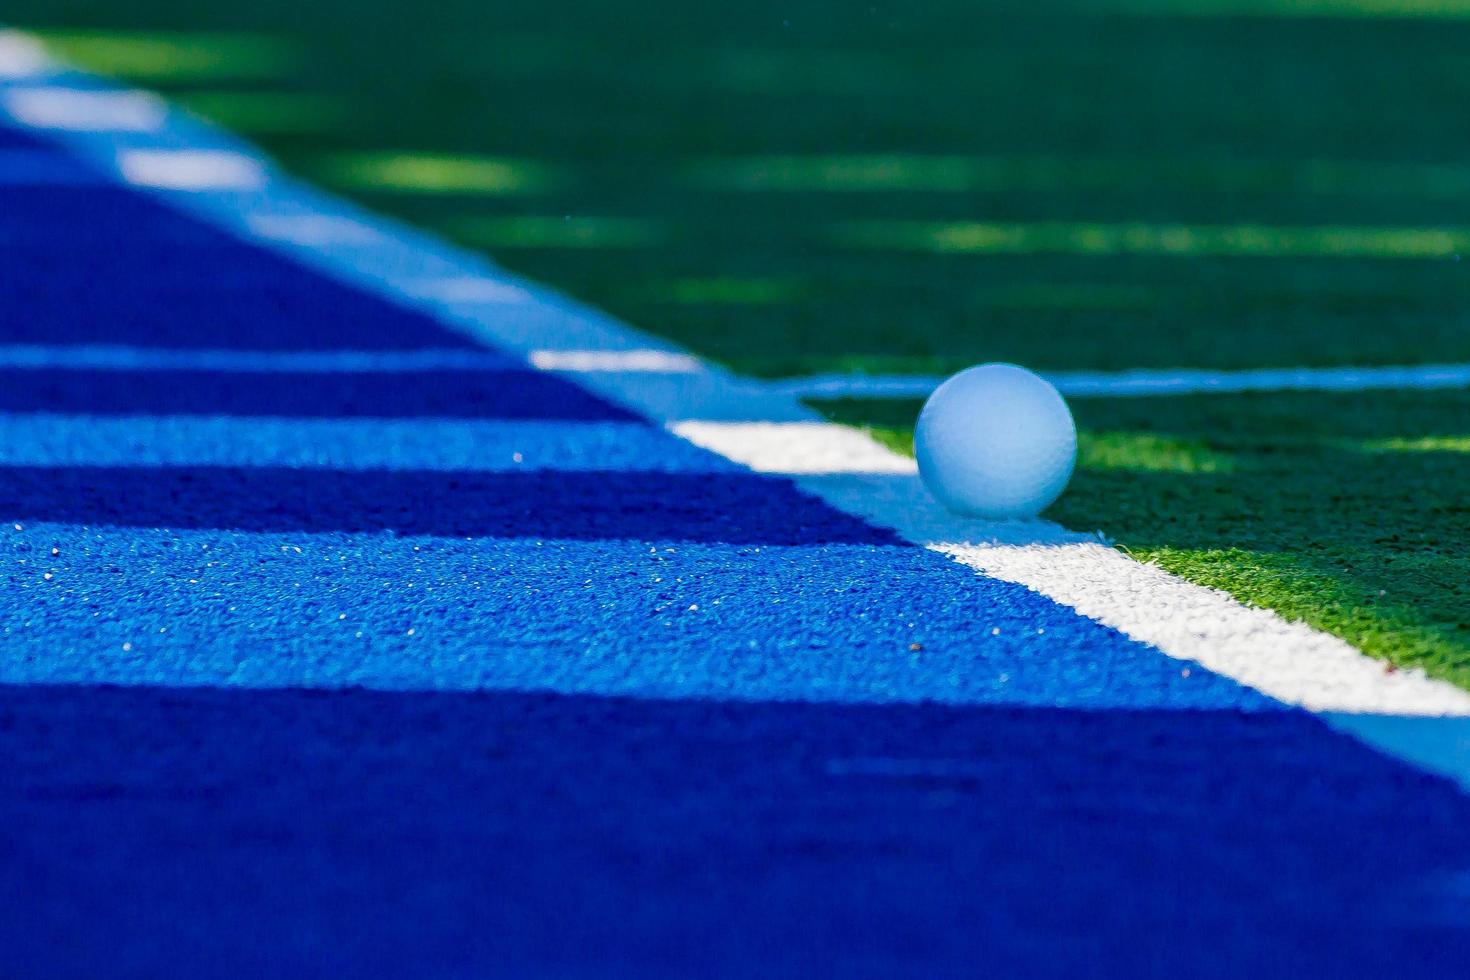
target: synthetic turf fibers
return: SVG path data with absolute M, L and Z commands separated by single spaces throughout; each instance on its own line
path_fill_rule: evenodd
M 689 486 L 672 485 L 662 509 L 645 497 L 643 515 L 623 519 L 603 505 L 570 531 L 501 503 L 500 521 L 521 521 L 521 535 L 483 526 L 491 506 L 470 493 L 444 492 L 433 506 L 462 505 L 471 515 L 450 536 L 402 535 L 369 524 L 368 506 L 402 508 L 411 497 L 352 495 L 325 517 L 352 514 L 359 529 L 350 532 L 319 523 L 308 533 L 184 530 L 208 497 L 186 498 L 160 519 L 170 530 L 150 530 L 96 514 L 91 527 L 31 523 L 0 536 L 12 561 L 2 581 L 12 598 L 0 621 L 9 631 L 0 682 L 273 688 L 362 686 L 396 690 L 506 688 L 662 697 L 906 702 L 979 702 L 1015 705 L 1279 711 L 1282 707 L 1259 693 L 1125 639 L 1017 585 L 978 578 L 940 556 L 908 545 L 830 540 L 866 530 L 848 519 L 834 527 L 807 526 L 808 541 L 789 545 L 795 528 L 760 516 L 734 527 L 676 503 Z M 740 536 L 744 543 L 688 540 L 696 528 L 707 540 Z M 416 499 L 436 501 L 435 488 L 420 489 Z

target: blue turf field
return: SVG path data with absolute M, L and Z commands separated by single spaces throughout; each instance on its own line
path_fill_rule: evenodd
M 0 371 L 0 631 L 0 827 L 0 942 L 8 975 L 709 976 L 1080 975 L 1449 976 L 1470 963 L 1470 804 L 1458 790 L 1330 731 L 1313 717 L 1122 637 L 1018 586 L 990 580 L 682 441 L 572 383 L 506 356 L 468 357 L 477 346 L 424 313 L 343 284 L 120 186 L 38 137 L 0 127 L 0 323 L 9 352 Z M 437 366 L 392 369 L 369 353 L 443 355 Z M 260 357 L 340 352 L 352 370 Z

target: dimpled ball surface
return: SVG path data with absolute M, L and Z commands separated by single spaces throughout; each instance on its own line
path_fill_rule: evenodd
M 971 367 L 946 380 L 934 391 L 923 408 L 914 431 L 915 451 L 921 478 L 931 494 L 947 508 L 962 515 L 995 519 L 1020 519 L 1034 517 L 1060 497 L 1073 472 L 1078 444 L 1072 415 L 1061 395 L 1048 381 L 1017 365 L 995 363 Z

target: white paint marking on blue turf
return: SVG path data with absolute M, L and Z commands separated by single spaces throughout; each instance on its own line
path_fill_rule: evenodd
M 707 473 L 737 470 L 732 463 L 684 444 L 673 442 L 656 429 L 634 422 L 505 421 L 434 419 L 338 419 L 206 416 L 0 415 L 0 466 L 160 467 L 165 466 L 287 467 L 304 469 L 487 472 L 523 472 L 532 470 Z
M 1365 656 L 1345 641 L 1296 622 L 1288 622 L 1268 610 L 1245 606 L 1226 595 L 1185 582 L 1154 565 L 1137 562 L 1095 540 L 1062 544 L 996 545 L 968 541 L 951 544 L 937 543 L 931 546 L 990 576 L 1023 584 L 1129 636 L 1309 710 L 1413 716 L 1470 715 L 1470 693 L 1416 671 L 1385 672 L 1384 664 Z M 1140 616 L 1128 606 L 1139 596 L 1146 596 L 1150 615 Z
M 788 475 L 852 473 L 914 475 L 917 471 L 914 461 L 877 443 L 861 431 L 813 421 L 780 423 L 723 423 L 704 421 L 683 421 L 669 425 L 669 430 L 688 441 L 759 472 Z
M 476 303 L 518 305 L 533 303 L 535 298 L 525 288 L 499 280 L 480 276 L 450 276 L 400 284 L 405 291 L 419 298 L 449 303 Z
M 261 372 L 348 373 L 359 372 L 418 371 L 438 369 L 491 370 L 524 367 L 521 363 L 493 351 L 455 348 L 392 351 L 354 350 L 309 351 L 261 351 L 154 348 L 106 345 L 0 345 L 0 369 L 139 370 L 238 372 Z
M 702 371 L 703 364 L 691 355 L 658 350 L 640 349 L 624 351 L 574 350 L 533 350 L 526 355 L 532 365 L 543 370 L 577 373 L 600 372 L 666 373 L 688 373 Z
M 135 91 L 114 91 L 59 87 L 36 87 L 11 91 L 5 96 L 6 108 L 12 116 L 22 123 L 33 128 L 84 132 L 105 131 L 155 132 L 161 128 L 168 113 L 167 105 L 154 94 Z
M 36 39 L 17 31 L 0 29 L 0 80 L 35 78 L 50 73 L 54 67 L 47 55 L 42 44 Z
M 141 187 L 187 191 L 198 191 L 222 189 L 249 189 L 259 187 L 265 180 L 264 169 L 258 160 L 230 150 L 198 150 L 180 149 L 150 150 L 130 149 L 118 155 L 118 169 L 126 182 Z
M 1390 673 L 1346 644 L 1263 610 L 1251 610 L 1224 593 L 1192 585 L 1044 521 L 1002 525 L 960 520 L 938 511 L 912 475 L 849 473 L 797 477 L 799 484 L 842 510 L 899 530 L 911 540 L 998 579 L 1016 582 L 1183 661 L 1203 663 L 1285 702 L 1351 714 L 1385 712 L 1408 715 L 1470 715 L 1470 694 L 1412 671 Z M 559 295 L 501 272 L 492 263 L 274 174 L 261 158 L 266 183 L 255 190 L 154 191 L 162 198 L 217 225 L 273 246 L 304 264 L 382 295 L 437 313 L 444 324 L 524 356 L 535 350 L 659 350 L 685 352 Z M 662 423 L 759 421 L 809 423 L 812 440 L 848 440 L 847 429 L 825 423 L 790 394 L 707 365 L 703 371 L 680 373 L 587 372 L 578 378 L 585 387 Z M 59 133 L 81 157 L 109 165 L 121 149 L 189 147 L 241 151 L 243 143 L 175 111 L 156 134 L 74 131 Z M 418 299 L 411 284 L 447 277 L 491 280 L 524 290 L 536 300 L 508 317 L 505 304 Z M 1444 738 L 1442 753 L 1428 738 L 1407 760 L 1453 776 L 1470 788 L 1470 773 L 1452 739 Z M 305 229 L 332 229 L 333 233 L 268 234 L 259 224 L 264 215 L 303 218 Z M 1353 734 L 1390 754 L 1401 755 L 1402 743 L 1366 725 Z M 59 78 L 96 87 L 95 78 L 64 70 Z M 376 235 L 340 235 L 343 226 L 382 230 Z M 12 92 L 27 85 L 23 78 L 6 86 Z
M 248 217 L 247 225 L 253 234 L 265 239 L 315 248 L 346 244 L 375 244 L 381 236 L 375 229 L 356 220 L 334 216 L 309 214 L 293 215 L 259 214 Z
M 1134 370 L 1118 372 L 1050 372 L 1043 375 L 1069 397 L 1138 397 L 1220 393 L 1288 391 L 1352 391 L 1403 389 L 1424 390 L 1470 388 L 1470 364 L 1439 364 L 1414 366 L 1262 369 L 1230 371 L 1178 370 Z M 865 398 L 899 399 L 927 397 L 945 379 L 939 376 L 899 375 L 825 374 L 772 382 L 775 387 L 792 398 Z

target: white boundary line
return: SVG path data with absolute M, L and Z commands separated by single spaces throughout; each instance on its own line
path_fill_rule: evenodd
M 1068 397 L 1134 397 L 1288 391 L 1440 390 L 1470 388 L 1470 364 L 1437 364 L 1416 366 L 1260 369 L 1231 371 L 1179 370 L 1134 370 L 1119 372 L 1051 372 L 1044 375 Z M 924 399 L 945 379 L 941 376 L 917 375 L 824 374 L 776 381 L 774 386 L 793 398 Z
M 12 90 L 5 99 L 5 110 L 23 124 L 37 128 L 86 131 L 100 128 L 114 128 L 142 132 L 156 131 L 163 125 L 168 113 L 168 106 L 154 94 L 136 91 L 81 90 L 63 87 L 56 88 L 33 87 Z
M 691 441 L 759 471 L 798 474 L 797 483 L 841 510 L 897 530 L 905 537 L 992 577 L 1023 585 L 1177 659 L 1207 666 L 1282 701 L 1322 713 L 1323 720 L 1390 754 L 1459 780 L 1470 789 L 1470 751 L 1464 749 L 1470 694 L 1414 671 L 1389 672 L 1339 639 L 1242 604 L 1223 593 L 1190 584 L 1048 522 L 987 523 L 955 518 L 935 506 L 918 484 L 909 461 L 847 428 L 828 423 L 788 393 L 693 360 L 688 353 L 542 288 L 519 280 L 484 260 L 294 182 L 236 139 L 173 109 L 155 131 L 69 127 L 51 131 L 85 158 L 128 181 L 122 163 L 132 151 L 149 153 L 149 174 L 169 174 L 168 153 L 180 154 L 187 181 L 142 181 L 152 193 L 220 227 L 393 300 L 428 311 L 449 326 L 530 359 L 532 352 L 657 352 L 698 369 L 669 372 L 598 370 L 578 374 L 579 383 L 670 428 Z M 23 36 L 0 32 L 0 91 L 28 85 L 104 88 L 94 77 L 41 60 Z M 458 285 L 447 292 L 424 291 L 423 283 L 448 280 Z M 209 160 L 220 165 L 221 180 L 210 179 Z M 1456 716 L 1443 725 L 1427 722 L 1437 716 Z M 290 227 L 290 235 L 261 232 Z

